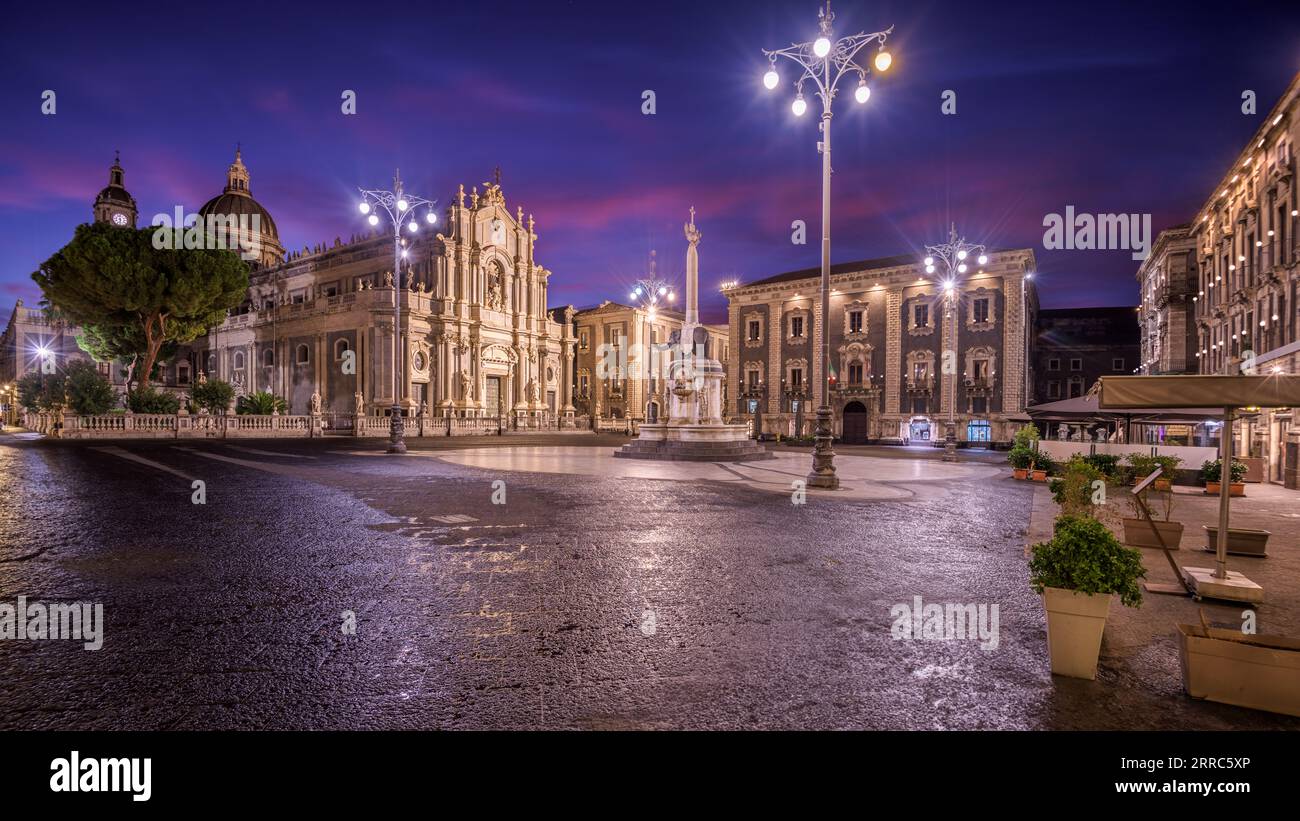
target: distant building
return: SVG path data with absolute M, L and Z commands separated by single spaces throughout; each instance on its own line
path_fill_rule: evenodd
M 1036 390 L 1034 405 L 1085 395 L 1101 376 L 1132 375 L 1140 365 L 1141 343 L 1137 311 L 1131 307 L 1102 307 L 1096 308 L 1045 309 L 1038 311 L 1034 365 Z
M 835 436 L 847 443 L 940 441 L 951 411 L 960 443 L 1007 443 L 1021 423 L 1009 418 L 1022 412 L 1032 388 L 1028 364 L 1038 300 L 1031 278 L 1035 266 L 1032 249 L 989 252 L 988 264 L 960 279 L 951 311 L 939 281 L 926 275 L 921 257 L 901 256 L 839 264 L 831 267 L 830 324 L 830 394 Z M 816 343 L 821 322 L 820 268 L 790 272 L 727 287 L 732 353 L 727 375 L 733 388 L 728 410 L 732 422 L 752 421 L 756 431 L 809 435 L 815 422 L 816 387 L 824 377 Z M 941 342 L 955 332 L 956 350 L 946 357 Z
M 1137 272 L 1141 301 L 1138 313 L 1141 335 L 1141 358 L 1137 366 L 1143 374 L 1176 374 L 1197 372 L 1197 334 L 1194 315 L 1198 285 L 1196 242 L 1188 225 L 1181 225 L 1161 232 L 1157 237 L 1149 255 Z
M 609 301 L 595 307 L 577 311 L 572 315 L 576 343 L 576 367 L 574 405 L 578 414 L 610 419 L 659 419 L 665 414 L 668 406 L 665 375 L 670 354 L 666 349 L 681 329 L 685 317 L 681 312 L 669 309 L 650 310 Z M 727 325 L 708 325 L 708 355 L 719 360 L 725 371 L 730 356 Z M 724 377 L 722 398 L 725 404 L 728 387 Z M 602 360 L 614 367 L 600 368 Z
M 41 370 L 44 361 L 60 366 L 70 358 L 91 358 L 78 347 L 76 340 L 78 329 L 50 319 L 44 309 L 28 307 L 19 299 L 0 337 L 0 385 L 11 385 L 27 373 Z M 109 363 L 100 363 L 101 372 L 109 374 Z

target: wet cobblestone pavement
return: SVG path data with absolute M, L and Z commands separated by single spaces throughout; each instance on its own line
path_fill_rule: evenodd
M 387 458 L 380 441 L 52 443 L 0 437 L 0 600 L 102 601 L 106 625 L 103 649 L 85 652 L 78 641 L 0 641 L 0 727 L 33 729 L 334 728 L 771 728 L 988 729 L 1297 726 L 1283 717 L 1170 697 L 1123 681 L 1054 681 L 1048 673 L 1042 603 L 1028 587 L 1024 551 L 1033 488 L 1008 478 L 900 483 L 905 499 L 855 502 L 811 498 L 801 507 L 778 494 L 717 483 L 493 472 L 420 454 Z M 929 603 L 999 604 L 1000 637 L 995 651 L 971 641 L 895 641 L 890 608 L 917 596 Z M 574 437 L 506 437 L 491 446 L 576 444 Z M 206 505 L 192 504 L 190 478 L 206 482 Z M 341 632 L 345 610 L 356 614 L 356 635 Z M 505 481 L 506 504 L 492 504 L 496 480 Z

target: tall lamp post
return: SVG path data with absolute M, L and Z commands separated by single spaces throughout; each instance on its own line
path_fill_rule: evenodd
M 675 292 L 671 284 L 657 277 L 652 257 L 650 274 L 648 278 L 638 280 L 629 296 L 633 303 L 646 312 L 645 335 L 645 352 L 642 358 L 643 368 L 642 379 L 646 387 L 643 410 L 645 422 L 650 422 L 649 416 L 651 373 L 658 375 L 658 362 L 654 360 L 656 352 L 651 338 L 652 328 L 659 309 L 675 302 Z M 658 385 L 657 378 L 654 384 Z
M 763 50 L 771 65 L 762 80 L 768 90 L 774 90 L 780 82 L 777 66 L 778 57 L 789 59 L 799 67 L 800 74 L 795 83 L 796 97 L 792 104 L 792 112 L 799 118 L 807 112 L 807 104 L 803 96 L 804 83 L 811 83 L 824 107 L 820 127 L 823 136 L 817 147 L 822 155 L 822 205 L 820 358 L 822 372 L 817 396 L 818 402 L 813 467 L 807 478 L 808 486 L 830 489 L 838 488 L 839 482 L 833 465 L 832 420 L 829 393 L 830 189 L 831 177 L 831 129 L 832 105 L 840 80 L 849 75 L 857 75 L 858 83 L 853 96 L 859 104 L 865 104 L 871 95 L 865 79 L 870 70 L 856 61 L 858 52 L 874 41 L 880 45 L 873 61 L 876 71 L 885 72 L 892 64 L 892 56 L 885 49 L 885 40 L 894 28 L 869 34 L 865 32 L 833 40 L 832 26 L 834 15 L 827 0 L 825 8 L 819 11 L 819 35 L 814 41 L 794 44 L 784 49 Z
M 945 311 L 943 354 L 946 363 L 950 351 L 955 359 L 957 349 L 956 338 L 957 321 L 954 315 L 957 278 L 967 272 L 969 265 L 968 260 L 973 257 L 979 266 L 987 265 L 988 260 L 984 245 L 967 243 L 964 238 L 959 238 L 952 224 L 947 244 L 927 245 L 924 261 L 926 274 L 934 275 L 938 266 L 943 266 L 943 286 Z M 949 374 L 946 366 L 941 367 L 941 388 L 944 394 L 943 401 L 947 408 L 947 417 L 943 461 L 957 461 L 956 447 L 955 412 L 957 389 L 955 361 Z
M 390 413 L 390 439 L 387 452 L 395 454 L 405 453 L 404 428 L 400 403 L 402 360 L 400 326 L 401 261 L 408 256 L 408 241 L 402 233 L 404 227 L 412 237 L 421 229 L 414 212 L 419 208 L 426 208 L 425 221 L 430 227 L 436 223 L 435 201 L 404 194 L 399 172 L 395 172 L 392 191 L 359 189 L 361 193 L 360 211 L 372 227 L 380 223 L 378 212 L 381 208 L 388 215 L 393 234 L 394 264 L 393 268 L 394 314 L 393 347 L 393 398 Z

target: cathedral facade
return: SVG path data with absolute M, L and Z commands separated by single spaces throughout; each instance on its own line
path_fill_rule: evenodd
M 403 267 L 395 272 L 392 227 L 291 252 L 283 251 L 272 214 L 252 197 L 249 172 L 237 151 L 223 191 L 199 209 L 199 219 L 237 221 L 256 226 L 247 298 L 220 324 L 186 346 L 165 367 L 162 385 L 183 392 L 199 378 L 223 379 L 235 386 L 237 395 L 267 390 L 285 399 L 290 414 L 381 415 L 396 402 L 407 415 L 501 417 L 522 427 L 572 427 L 575 342 L 571 309 L 547 310 L 549 271 L 536 261 L 534 220 L 519 207 L 511 214 L 498 180 L 465 192 L 463 184 L 437 224 L 408 236 Z M 95 200 L 94 219 L 125 226 L 137 224 L 136 203 L 124 186 L 122 168 L 115 161 L 108 185 Z M 400 306 L 395 326 L 394 299 Z

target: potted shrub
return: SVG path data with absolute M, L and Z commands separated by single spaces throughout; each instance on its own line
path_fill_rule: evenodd
M 1016 480 L 1024 480 L 1028 478 L 1029 469 L 1033 462 L 1035 455 L 1033 451 L 1016 445 L 1008 453 L 1008 460 L 1013 468 L 1013 475 Z
M 1118 480 L 1120 473 L 1119 456 L 1114 454 L 1103 454 L 1099 453 L 1083 456 L 1084 460 L 1101 474 L 1100 478 L 1108 480 Z
M 1218 495 L 1221 491 L 1221 459 L 1203 462 L 1200 474 L 1205 484 L 1205 491 L 1207 495 Z M 1245 496 L 1244 481 L 1246 473 L 1246 464 L 1234 460 L 1231 466 L 1230 485 L 1229 491 L 1231 496 Z
M 1131 515 L 1123 518 L 1122 522 L 1125 544 L 1134 547 L 1160 548 L 1162 539 L 1164 548 L 1172 550 L 1179 549 L 1184 528 L 1181 522 L 1170 520 L 1174 504 L 1174 495 L 1171 489 L 1161 492 L 1148 487 L 1139 494 L 1130 494 Z M 1152 517 L 1150 523 L 1143 516 L 1138 500 L 1140 495 Z M 1153 530 L 1159 531 L 1159 539 Z
M 1155 489 L 1159 491 L 1171 491 L 1175 475 L 1183 460 L 1179 457 L 1170 455 L 1158 455 L 1152 458 L 1156 464 L 1162 469 L 1162 474 L 1154 483 Z
M 1109 610 L 1111 594 L 1118 594 L 1124 606 L 1138 607 L 1142 598 L 1139 580 L 1145 577 L 1140 551 L 1122 545 L 1104 524 L 1088 516 L 1060 515 L 1055 522 L 1053 539 L 1034 545 L 1029 563 L 1031 585 L 1043 598 L 1047 619 L 1047 634 L 1052 674 L 1095 680 L 1101 640 Z
M 1123 458 L 1129 467 L 1127 484 L 1135 485 L 1147 476 L 1158 466 L 1155 457 L 1148 454 L 1136 453 L 1130 453 Z
M 1039 440 L 1039 435 L 1036 426 L 1032 424 L 1025 424 L 1014 435 L 1011 449 L 1007 457 L 1013 468 L 1013 474 L 1016 479 L 1026 479 L 1037 452 L 1037 444 Z
M 1093 482 L 1104 481 L 1103 474 L 1083 455 L 1077 453 L 1061 465 L 1060 477 L 1051 480 L 1050 487 L 1054 500 L 1060 507 L 1061 513 L 1067 515 L 1094 516 L 1095 487 Z
M 1048 454 L 1043 452 L 1036 452 L 1033 457 L 1033 461 L 1030 468 L 1030 474 L 1033 481 L 1045 482 L 1049 473 L 1053 472 L 1056 468 L 1056 464 Z

